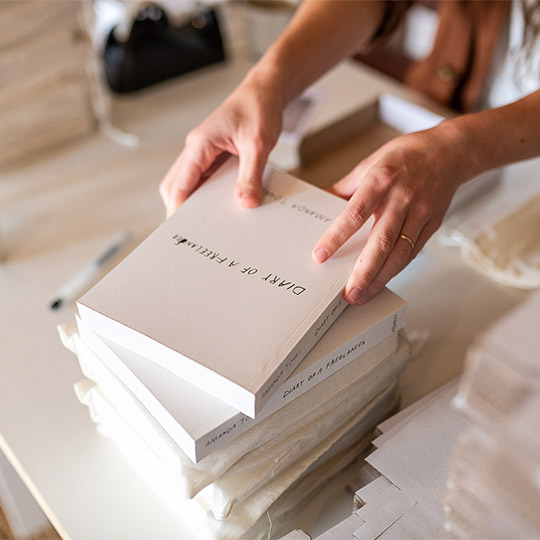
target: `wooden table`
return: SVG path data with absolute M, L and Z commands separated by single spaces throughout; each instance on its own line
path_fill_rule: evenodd
M 160 180 L 180 150 L 186 133 L 213 109 L 241 78 L 250 64 L 240 59 L 167 83 L 129 98 L 116 99 L 114 106 L 114 124 L 141 137 L 139 148 L 122 148 L 99 133 L 0 176 L 0 210 L 7 261 L 0 265 L 0 449 L 5 453 L 63 538 L 87 539 L 188 538 L 193 537 L 129 467 L 113 443 L 100 436 L 89 419 L 87 409 L 77 402 L 72 386 L 81 376 L 75 357 L 61 346 L 55 326 L 73 320 L 73 303 L 56 313 L 47 307 L 57 289 L 104 248 L 118 232 L 132 228 L 141 239 L 163 220 L 164 213 L 157 189 Z M 444 247 L 432 240 L 418 259 L 392 283 L 392 288 L 409 301 L 408 331 L 428 332 L 431 339 L 407 369 L 403 379 L 405 405 L 459 374 L 467 348 L 482 330 L 525 297 L 526 293 L 500 286 L 465 266 L 457 250 Z M 321 516 L 312 530 L 317 531 L 346 516 L 350 506 L 340 503 Z M 396 86 L 365 72 L 365 96 Z M 514 176 L 538 174 L 540 164 L 533 161 L 515 169 Z M 340 501 L 351 499 L 343 493 Z

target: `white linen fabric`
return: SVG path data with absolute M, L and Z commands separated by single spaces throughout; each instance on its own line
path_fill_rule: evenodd
M 149 485 L 189 527 L 201 538 L 216 540 L 236 540 L 247 534 L 249 539 L 265 538 L 270 524 L 274 517 L 284 516 L 291 507 L 311 492 L 317 485 L 349 463 L 368 442 L 364 437 L 378 422 L 396 406 L 396 383 L 382 390 L 364 407 L 350 415 L 341 425 L 283 471 L 275 475 L 241 502 L 229 505 L 231 509 L 226 519 L 217 520 L 209 507 L 204 491 L 192 499 L 186 499 L 182 489 L 155 453 L 138 433 L 119 414 L 98 386 L 86 379 L 74 385 L 80 401 L 88 406 L 93 420 L 102 434 L 113 439 L 130 463 Z M 290 494 L 286 490 L 291 486 L 295 487 Z M 334 456 L 337 461 L 327 463 Z M 270 522 L 265 513 L 269 512 Z
M 340 431 L 345 434 L 354 418 L 358 419 L 369 413 L 370 402 L 384 390 L 395 383 L 406 359 L 405 349 L 403 353 L 390 355 L 388 361 L 364 378 L 353 383 L 337 397 L 329 402 L 328 412 L 309 423 L 298 425 L 294 431 L 286 430 L 286 437 L 277 436 L 267 443 L 259 446 L 241 458 L 217 480 L 208 486 L 199 494 L 207 503 L 217 519 L 223 519 L 229 515 L 232 507 L 251 495 L 255 490 L 264 485 L 273 477 L 308 454 L 309 460 L 313 460 L 315 448 L 318 455 L 326 452 L 334 442 Z
M 503 284 L 523 289 L 532 289 L 540 287 L 540 193 L 532 196 L 522 204 L 508 212 L 507 208 L 498 208 L 494 211 L 488 212 L 481 211 L 468 216 L 460 216 L 447 225 L 442 238 L 442 242 L 460 246 L 462 255 L 466 262 L 489 277 Z

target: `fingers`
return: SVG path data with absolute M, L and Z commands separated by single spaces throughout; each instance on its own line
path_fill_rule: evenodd
M 253 208 L 259 205 L 262 199 L 262 179 L 269 152 L 265 147 L 256 144 L 250 141 L 241 148 L 239 154 L 239 170 L 238 179 L 235 188 L 235 194 L 243 208 Z
M 364 160 L 348 175 L 333 186 L 333 192 L 349 201 L 345 209 L 332 224 L 314 248 L 313 259 L 318 262 L 323 262 L 330 257 L 373 215 L 374 223 L 367 242 L 359 256 L 344 291 L 345 299 L 350 303 L 364 304 L 383 288 L 390 279 L 408 265 L 439 226 L 458 185 L 460 177 L 452 160 L 448 158 L 446 132 L 428 130 L 398 137 L 384 145 Z
M 364 285 L 361 295 L 357 296 L 353 303 L 362 305 L 370 301 L 379 291 L 383 289 L 387 282 L 409 264 L 412 259 L 414 240 L 410 242 L 399 235 L 393 248 L 377 273 L 370 282 Z M 345 297 L 348 301 L 353 300 L 352 294 Z M 404 236 L 411 238 L 408 234 Z M 348 283 L 347 288 L 351 286 Z
M 344 290 L 344 296 L 347 302 L 361 305 L 366 303 L 382 289 L 390 279 L 408 265 L 438 226 L 431 209 L 426 205 L 414 200 L 409 190 L 395 189 L 383 197 L 385 182 L 372 179 L 364 180 L 348 202 L 346 210 L 342 212 L 315 246 L 313 257 L 317 262 L 323 262 L 331 256 L 374 214 L 376 219 L 365 246 L 359 256 Z
M 179 157 L 167 173 L 160 185 L 160 194 L 165 204 L 167 218 L 175 212 L 178 208 L 197 188 L 208 177 L 233 153 L 239 155 L 239 173 L 235 190 L 240 203 L 247 208 L 252 208 L 258 206 L 262 199 L 262 177 L 271 146 L 258 143 L 252 139 L 244 143 L 239 143 L 236 147 L 229 144 L 230 148 L 224 148 L 227 144 L 216 144 L 192 132 L 186 140 L 186 146 Z
M 345 299 L 350 303 L 363 303 L 366 296 L 366 292 L 383 266 L 396 249 L 400 232 L 403 228 L 407 211 L 402 201 L 393 199 L 377 210 L 380 215 L 370 232 L 367 242 L 359 256 L 351 274 L 344 292 Z M 410 250 L 405 255 L 410 256 Z
M 383 190 L 381 185 L 376 182 L 370 181 L 366 181 L 359 186 L 350 199 L 344 211 L 342 211 L 319 240 L 313 250 L 312 256 L 315 261 L 321 263 L 325 261 L 330 257 L 355 233 L 361 228 L 378 206 L 383 196 Z
M 376 273 L 367 279 L 362 267 L 361 259 L 364 258 L 363 251 L 345 289 L 345 297 L 348 302 L 361 305 L 370 301 L 388 282 L 392 278 L 407 266 L 414 258 L 429 238 L 438 227 L 434 219 L 430 221 L 428 217 L 412 210 L 407 217 L 398 235 L 392 248 Z M 357 287 L 361 290 L 361 294 L 355 296 L 349 292 Z M 356 274 L 358 268 L 360 276 Z
M 193 147 L 186 143 L 186 147 L 166 175 L 160 185 L 160 194 L 165 204 L 167 218 L 175 212 L 178 208 L 208 176 L 210 176 L 231 154 L 210 143 L 207 147 Z M 236 186 L 236 194 L 241 204 L 247 208 L 257 207 L 262 199 L 262 178 L 269 151 L 249 142 L 239 149 L 239 174 Z
M 199 168 L 192 162 L 187 162 L 182 154 L 166 175 L 160 186 L 160 194 L 163 200 L 166 210 L 166 215 L 168 219 L 198 186 L 201 176 Z

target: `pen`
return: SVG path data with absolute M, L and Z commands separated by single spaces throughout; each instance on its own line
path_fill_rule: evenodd
M 49 307 L 54 310 L 59 309 L 66 300 L 73 299 L 85 289 L 88 285 L 94 281 L 99 274 L 102 268 L 115 254 L 131 240 L 133 236 L 133 232 L 124 232 L 122 236 L 113 242 L 99 257 L 83 268 L 59 289 Z

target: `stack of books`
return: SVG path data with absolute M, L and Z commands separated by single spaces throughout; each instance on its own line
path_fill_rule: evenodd
M 404 325 L 405 301 L 386 289 L 364 307 L 347 307 L 341 293 L 367 233 L 361 231 L 325 265 L 314 264 L 309 254 L 317 239 L 345 206 L 345 201 L 270 167 L 265 171 L 263 204 L 255 210 L 242 210 L 232 196 L 239 163 L 232 159 L 218 173 L 205 182 L 187 202 L 78 302 L 78 329 L 60 328 L 66 346 L 77 354 L 85 378 L 75 389 L 103 433 L 113 438 L 136 469 L 172 509 L 200 538 L 266 538 L 270 526 L 275 536 L 297 506 L 325 480 L 350 463 L 368 445 L 376 425 L 398 406 L 397 381 L 409 354 L 409 347 L 399 331 Z
M 74 137 L 88 132 L 96 126 L 91 104 L 90 92 L 86 70 L 89 46 L 80 20 L 82 1 L 50 0 L 46 2 L 38 0 L 8 0 L 0 2 L 0 71 L 2 75 L 2 85 L 0 89 L 0 166 L 12 164 L 37 152 L 67 141 Z
M 540 493 L 538 474 L 540 466 L 540 437 L 538 426 L 540 411 L 540 365 L 538 361 L 540 348 L 540 294 L 535 294 L 526 302 L 496 323 L 483 337 L 469 354 L 467 370 L 462 378 L 455 404 L 471 422 L 461 437 L 451 459 L 448 486 L 445 498 L 447 538 L 537 538 L 540 531 L 538 508 Z

